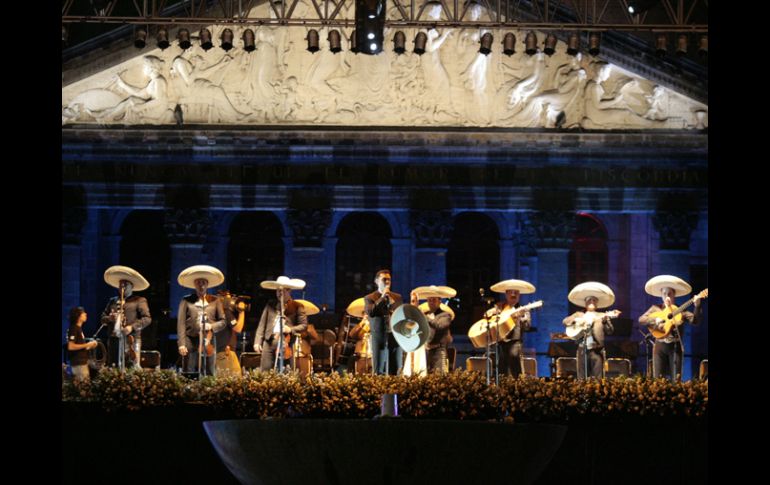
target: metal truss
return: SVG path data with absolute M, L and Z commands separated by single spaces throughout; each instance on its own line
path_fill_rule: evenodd
M 464 0 L 384 0 L 396 8 L 397 14 L 390 13 L 385 23 L 386 27 L 473 27 L 551 30 L 708 33 L 708 0 L 662 0 L 652 9 L 640 14 L 632 15 L 628 13 L 628 0 L 475 0 L 486 8 L 487 17 L 472 21 L 468 14 L 469 4 Z M 295 12 L 299 0 L 271 0 L 272 17 L 252 17 L 251 10 L 266 0 L 63 0 L 62 23 L 101 23 L 163 25 L 209 25 L 213 24 L 354 27 L 354 19 L 341 16 L 342 8 L 354 9 L 355 0 L 309 0 L 313 9 L 301 18 Z M 427 4 L 439 1 L 444 14 L 441 20 L 426 19 L 424 14 Z

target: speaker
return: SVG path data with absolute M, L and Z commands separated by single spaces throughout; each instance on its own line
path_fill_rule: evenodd
M 631 362 L 629 359 L 619 358 L 608 358 L 605 362 L 605 378 L 612 378 L 621 376 L 625 376 L 627 377 L 631 375 Z
M 527 376 L 538 377 L 537 364 L 536 358 L 530 357 L 523 357 L 522 361 L 524 374 Z
M 705 359 L 701 361 L 699 371 L 699 379 L 703 380 L 707 380 L 708 378 L 708 359 Z
M 556 359 L 556 378 L 577 378 L 577 361 L 576 357 L 560 357 Z
M 140 360 L 140 364 L 141 368 L 161 369 L 161 353 L 158 351 L 141 351 Z
M 261 353 L 255 352 L 243 352 L 240 357 L 240 363 L 242 371 L 257 369 L 260 369 L 261 363 Z

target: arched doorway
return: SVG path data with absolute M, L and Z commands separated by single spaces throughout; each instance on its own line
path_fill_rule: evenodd
M 576 229 L 568 257 L 568 272 L 569 288 L 586 281 L 596 281 L 607 284 L 608 280 L 608 264 L 607 231 L 604 225 L 595 216 L 585 213 L 577 213 L 576 218 Z M 580 309 L 570 303 L 570 313 Z
M 251 297 L 251 309 L 247 314 L 244 330 L 253 334 L 256 329 L 262 311 L 268 299 L 273 297 L 275 293 L 260 288 L 260 283 L 265 280 L 274 280 L 283 273 L 284 259 L 283 229 L 280 221 L 272 212 L 256 211 L 254 212 L 244 212 L 237 215 L 230 226 L 228 252 L 228 271 L 225 285 L 233 294 Z
M 121 226 L 120 264 L 128 266 L 140 272 L 150 284 L 149 288 L 137 294 L 147 298 L 153 323 L 142 330 L 142 350 L 156 350 L 158 336 L 176 332 L 175 326 L 169 324 L 170 265 L 171 251 L 164 224 L 164 215 L 162 211 L 152 210 L 135 210 L 128 215 Z
M 459 302 L 449 303 L 456 310 L 456 317 L 452 327 L 454 334 L 467 333 L 473 323 L 480 318 L 485 309 L 480 297 L 479 288 L 483 288 L 489 293 L 489 287 L 500 279 L 500 260 L 499 233 L 496 223 L 489 217 L 480 213 L 461 213 L 454 218 L 452 234 L 447 253 L 447 284 L 456 289 Z
M 391 269 L 392 259 L 391 229 L 387 220 L 379 214 L 372 212 L 358 212 L 347 215 L 340 223 L 337 229 L 335 292 L 335 310 L 340 317 L 344 314 L 345 308 L 354 300 L 362 297 L 374 290 L 374 278 L 377 271 L 383 268 Z M 404 289 L 393 288 L 397 292 L 402 293 Z

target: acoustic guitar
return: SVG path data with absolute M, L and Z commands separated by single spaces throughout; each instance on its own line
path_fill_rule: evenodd
M 581 333 L 589 328 L 588 320 L 584 317 L 576 318 L 573 325 L 566 327 L 566 335 L 570 338 L 574 338 L 580 335 Z M 616 318 L 622 313 L 618 310 L 613 310 L 604 313 L 604 318 Z M 595 323 L 599 321 L 599 319 L 595 319 L 591 321 Z
M 695 296 L 678 307 L 673 305 L 660 311 L 654 312 L 648 315 L 651 322 L 658 318 L 664 320 L 664 326 L 663 330 L 658 330 L 654 327 L 650 327 L 652 335 L 657 339 L 662 339 L 669 335 L 675 326 L 681 325 L 683 321 L 683 311 L 694 303 Z M 697 296 L 704 299 L 708 297 L 708 289 L 703 289 Z

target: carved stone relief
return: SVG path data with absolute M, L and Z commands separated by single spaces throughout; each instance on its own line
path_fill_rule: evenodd
M 492 53 L 486 56 L 478 52 L 480 37 L 488 30 L 449 28 L 421 30 L 428 36 L 424 54 L 395 54 L 391 48 L 396 29 L 385 30 L 385 51 L 375 56 L 353 54 L 349 49 L 350 31 L 342 29 L 343 51 L 335 54 L 329 50 L 327 28 L 320 28 L 320 50 L 314 54 L 306 50 L 307 27 L 255 27 L 256 49 L 249 54 L 238 45 L 227 53 L 217 46 L 205 52 L 196 41 L 184 52 L 175 42 L 163 51 L 155 49 L 62 89 L 62 124 L 83 123 L 112 124 L 298 124 L 408 126 L 547 127 L 606 129 L 642 128 L 701 129 L 708 126 L 708 107 L 610 64 L 601 63 L 586 56 L 568 56 L 561 41 L 552 57 L 539 53 L 528 57 L 521 44 L 526 32 L 511 30 L 517 37 L 516 53 L 508 58 L 500 50 L 502 31 L 489 30 L 495 37 Z M 487 20 L 488 13 L 476 3 L 468 12 L 471 19 Z M 440 6 L 427 7 L 423 18 L 437 20 L 444 17 Z M 312 8 L 310 0 L 300 0 L 293 16 L 300 18 Z M 354 18 L 353 2 L 346 2 L 340 13 L 341 18 Z M 408 46 L 421 29 L 398 28 L 406 34 Z M 218 38 L 225 26 L 209 26 L 213 38 Z M 267 17 L 267 4 L 258 6 L 255 15 Z M 236 39 L 241 37 L 243 29 L 233 28 Z M 545 34 L 538 33 L 538 45 L 542 45 Z

